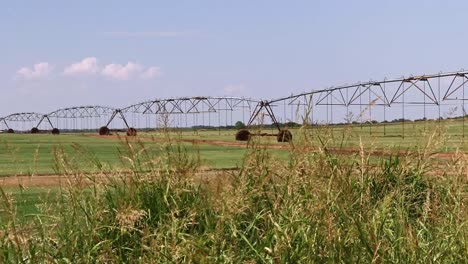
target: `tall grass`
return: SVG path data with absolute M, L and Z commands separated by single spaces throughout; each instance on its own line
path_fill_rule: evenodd
M 0 240 L 0 262 L 53 263 L 336 263 L 464 263 L 468 254 L 467 239 L 467 209 L 468 157 L 462 153 L 441 165 L 433 152 L 438 138 L 429 135 L 423 149 L 414 149 L 411 155 L 382 157 L 375 161 L 363 147 L 361 153 L 351 156 L 336 155 L 327 151 L 327 144 L 334 140 L 345 141 L 345 135 L 331 139 L 326 135 L 320 135 L 321 146 L 314 145 L 313 135 L 304 130 L 302 138 L 296 141 L 288 160 L 275 160 L 263 146 L 254 140 L 250 143 L 241 168 L 236 171 L 215 174 L 201 169 L 199 155 L 188 153 L 182 144 L 169 140 L 159 146 L 160 152 L 149 151 L 142 142 L 123 140 L 126 149 L 121 153 L 124 169 L 112 173 L 86 174 L 58 148 L 56 152 L 56 171 L 64 173 L 66 182 L 55 199 L 41 206 L 41 214 L 32 215 L 30 222 L 18 221 L 15 211 L 15 201 L 2 190 L 2 206 L 8 217 L 1 223 Z M 104 166 L 89 152 L 89 164 L 98 170 Z M 77 146 L 76 150 L 85 155 L 86 151 Z

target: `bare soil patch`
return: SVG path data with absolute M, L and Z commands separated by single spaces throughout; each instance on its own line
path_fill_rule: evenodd
M 178 139 L 173 141 L 188 143 L 211 145 L 231 147 L 249 147 L 249 142 L 231 141 L 216 140 L 194 139 Z M 321 150 L 332 154 L 347 155 L 353 155 L 360 154 L 362 150 L 359 148 L 324 148 L 312 147 L 308 146 L 306 147 L 302 147 L 304 150 L 313 151 L 319 151 Z M 373 156 L 378 156 L 401 155 L 399 156 L 416 155 L 412 152 L 401 150 L 384 150 L 380 149 L 372 150 L 364 149 L 364 154 L 369 154 Z M 290 144 L 258 144 L 258 146 L 270 149 L 282 149 L 289 150 L 295 148 L 300 148 L 301 146 Z M 448 159 L 456 157 L 460 153 L 452 152 L 441 152 L 437 153 L 433 153 L 434 156 L 439 158 Z M 162 138 L 147 138 L 141 137 L 137 140 L 159 142 L 165 142 L 166 140 Z M 103 138 L 118 139 L 123 137 L 115 135 L 108 136 L 90 135 L 86 135 L 92 137 Z M 135 140 L 135 138 L 130 138 L 130 140 Z
M 0 187 L 20 187 L 24 188 L 35 187 L 55 187 L 66 186 L 70 184 L 86 186 L 93 184 L 93 180 L 100 183 L 105 183 L 110 181 L 110 177 L 113 177 L 112 173 L 102 173 L 93 175 L 88 174 L 76 175 L 39 175 L 27 176 L 21 175 L 0 177 Z M 202 182 L 207 182 L 212 181 L 220 176 L 225 175 L 238 170 L 237 168 L 229 168 L 225 169 L 204 169 L 197 171 L 193 177 L 194 180 Z M 126 180 L 124 179 L 131 176 L 130 172 L 126 175 L 119 174 L 117 179 Z

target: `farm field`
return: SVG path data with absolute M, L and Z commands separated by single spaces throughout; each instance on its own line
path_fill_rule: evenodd
M 0 261 L 5 262 L 42 262 L 48 259 L 78 260 L 82 262 L 150 262 L 156 259 L 161 263 L 182 262 L 188 257 L 199 262 L 258 262 L 262 263 L 336 262 L 346 259 L 355 262 L 370 262 L 376 259 L 417 262 L 446 261 L 456 263 L 464 260 L 468 249 L 466 241 L 468 170 L 467 145 L 460 133 L 460 122 L 445 121 L 440 124 L 405 123 L 405 137 L 400 136 L 402 124 L 389 124 L 384 128 L 389 135 L 384 138 L 381 125 L 315 127 L 306 129 L 292 129 L 294 136 L 292 143 L 278 143 L 274 137 L 254 137 L 250 143 L 234 141 L 235 130 L 170 131 L 166 133 L 154 132 L 139 133 L 135 139 L 121 135 L 99 136 L 92 134 L 63 134 L 59 135 L 1 134 L 0 139 L 0 223 L 0 233 L 8 233 L 10 238 L 0 241 Z M 270 128 L 253 132 L 275 133 Z
M 223 169 L 242 168 L 243 159 L 249 150 L 247 142 L 234 141 L 235 130 L 175 130 L 164 134 L 160 132 L 142 132 L 135 138 L 128 138 L 122 133 L 115 133 L 111 136 L 99 136 L 95 134 L 63 134 L 58 136 L 47 134 L 0 134 L 0 177 L 5 177 L 18 175 L 29 176 L 36 175 L 33 189 L 20 191 L 24 196 L 20 208 L 24 213 L 33 212 L 33 205 L 41 202 L 39 193 L 45 194 L 58 183 L 43 183 L 45 189 L 41 188 L 41 175 L 52 175 L 52 182 L 57 182 L 56 176 L 66 173 L 55 166 L 60 160 L 60 155 L 64 154 L 76 170 L 87 173 L 112 172 L 129 168 L 126 159 L 129 144 L 142 145 L 149 154 L 156 156 L 164 155 L 165 150 L 164 145 L 168 138 L 189 155 L 197 156 L 202 167 L 206 169 Z M 302 129 L 296 128 L 290 129 L 295 137 L 291 145 L 287 143 L 277 143 L 275 137 L 255 137 L 254 141 L 280 162 L 289 160 L 293 146 L 300 147 L 304 140 L 304 135 L 308 136 L 308 146 L 317 149 L 325 145 L 329 149 L 335 150 L 335 154 L 354 155 L 359 152 L 361 140 L 364 148 L 371 153 L 370 161 L 375 164 L 383 152 L 387 154 L 418 150 L 425 147 L 428 137 L 432 134 L 437 135 L 437 143 L 432 151 L 450 154 L 457 150 L 464 151 L 468 150 L 468 136 L 466 142 L 462 136 L 462 123 L 458 120 L 445 120 L 439 123 L 435 121 L 421 122 L 409 122 L 405 124 L 405 138 L 401 137 L 403 127 L 401 123 L 384 124 L 343 126 L 327 126 Z M 6 186 L 9 193 L 19 192 L 15 182 Z M 264 132 L 275 133 L 276 129 L 252 130 L 256 133 Z M 383 137 L 384 129 L 387 135 Z
M 98 136 L 94 134 L 63 134 L 58 136 L 47 134 L 0 134 L 0 176 L 43 174 L 54 174 L 58 173 L 54 167 L 57 157 L 57 153 L 66 153 L 69 160 L 88 172 L 98 169 L 110 170 L 120 168 L 126 162 L 122 159 L 127 145 L 126 141 L 142 143 L 151 155 L 157 155 L 164 150 L 163 143 L 169 140 L 177 142 L 190 153 L 197 153 L 203 166 L 210 168 L 231 168 L 240 166 L 248 144 L 234 140 L 235 130 L 200 130 L 194 131 L 180 130 L 163 134 L 159 132 L 140 132 L 136 138 L 126 138 L 123 133 L 110 136 Z M 463 137 L 463 124 L 461 120 L 443 120 L 442 122 L 430 121 L 400 123 L 344 126 L 325 126 L 302 129 L 295 128 L 291 129 L 294 137 L 291 145 L 287 143 L 277 143 L 275 137 L 254 137 L 256 143 L 270 149 L 271 154 L 283 158 L 288 156 L 288 149 L 300 146 L 306 139 L 312 147 L 318 148 L 325 146 L 330 149 L 349 154 L 360 149 L 361 142 L 367 151 L 414 151 L 427 145 L 427 138 L 432 135 L 437 138 L 438 143 L 434 151 L 445 153 L 452 153 L 458 150 L 463 151 L 468 151 L 468 130 L 466 137 Z M 276 133 L 276 129 L 264 129 L 252 131 L 255 133 Z M 95 168 L 95 161 L 99 161 L 101 168 Z
M 249 1 L 3 1 L 1 7 L 2 61 L 0 69 L 0 263 L 98 264 L 102 263 L 175 264 L 266 264 L 431 263 L 468 264 L 468 68 L 465 56 L 468 1 Z
M 106 170 L 118 169 L 125 161 L 120 158 L 125 154 L 126 141 L 125 137 L 121 138 L 111 137 L 96 137 L 93 135 L 76 135 L 68 134 L 57 136 L 43 134 L 39 135 L 18 134 L 12 135 L 0 135 L 0 175 L 19 175 L 42 174 L 53 174 L 58 172 L 54 170 L 54 165 L 57 153 L 62 151 L 68 155 L 69 160 L 77 164 L 80 168 L 84 168 L 87 172 L 92 172 L 94 168 L 93 161 L 98 160 Z M 200 158 L 205 166 L 217 168 L 235 167 L 240 165 L 241 159 L 246 147 L 231 147 L 227 148 L 222 146 L 208 145 L 196 145 L 189 143 L 180 144 L 190 153 L 200 153 Z M 154 141 L 145 137 L 140 137 L 135 139 L 131 137 L 127 140 L 135 142 L 139 141 L 147 147 L 151 155 L 156 155 L 164 150 L 159 141 Z

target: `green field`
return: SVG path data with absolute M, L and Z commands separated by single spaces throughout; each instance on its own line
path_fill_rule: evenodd
M 0 175 L 16 175 L 49 174 L 59 173 L 54 168 L 59 153 L 65 153 L 69 161 L 76 163 L 78 167 L 90 172 L 97 169 L 95 165 L 97 159 L 107 171 L 122 167 L 127 146 L 125 137 L 119 138 L 95 137 L 88 134 L 64 134 L 57 136 L 42 134 L 37 135 L 25 134 L 0 134 Z M 426 146 L 428 137 L 432 135 L 438 139 L 437 152 L 452 152 L 458 150 L 468 151 L 468 134 L 463 138 L 463 123 L 459 120 L 445 120 L 439 123 L 435 121 L 396 123 L 367 125 L 339 126 L 324 126 L 301 129 L 292 129 L 294 137 L 293 144 L 300 146 L 307 135 L 307 140 L 317 147 L 325 145 L 334 148 L 359 149 L 362 141 L 366 149 L 401 150 L 413 150 Z M 167 136 L 156 132 L 140 133 L 137 138 L 128 140 L 141 142 L 152 155 L 157 155 L 163 151 L 165 141 L 169 137 L 174 141 L 183 141 L 179 144 L 190 153 L 196 153 L 199 157 L 203 166 L 214 168 L 229 168 L 242 166 L 242 159 L 246 150 L 245 146 L 231 146 L 207 144 L 211 141 L 234 142 L 235 130 L 211 130 L 185 131 L 170 132 Z M 265 145 L 287 145 L 287 143 L 277 143 L 275 137 L 256 137 L 256 141 Z M 288 151 L 283 150 L 271 150 L 272 154 L 281 157 L 287 157 Z M 253 132 L 275 133 L 275 129 L 264 129 Z M 195 143 L 187 142 L 196 139 Z
M 85 135 L 64 135 L 56 136 L 50 135 L 4 134 L 0 136 L 0 175 L 7 175 L 52 174 L 58 172 L 53 168 L 57 160 L 57 153 L 63 152 L 67 154 L 69 160 L 75 163 L 81 168 L 85 168 L 89 171 L 96 169 L 94 164 L 96 159 L 102 163 L 104 167 L 110 170 L 122 167 L 122 163 L 126 162 L 121 158 L 126 155 L 127 146 L 125 138 L 118 139 L 112 138 L 98 138 Z M 190 153 L 198 153 L 204 165 L 215 168 L 222 168 L 239 166 L 246 147 L 228 147 L 208 145 L 202 145 L 187 143 L 180 143 Z M 137 142 L 139 139 L 147 148 L 151 154 L 156 155 L 164 150 L 161 142 L 152 142 L 147 136 L 135 139 L 128 139 Z
M 275 142 L 275 137 L 254 137 L 250 143 L 235 143 L 233 130 L 173 131 L 166 133 L 140 133 L 137 138 L 102 137 L 74 134 L 53 135 L 0 134 L 0 172 L 4 180 L 19 179 L 11 175 L 33 175 L 25 179 L 45 179 L 50 176 L 36 174 L 53 174 L 65 183 L 40 187 L 14 184 L 0 186 L 0 263 L 317 263 L 465 263 L 468 250 L 467 217 L 468 183 L 467 179 L 468 159 L 462 154 L 468 149 L 463 137 L 461 123 L 452 120 L 439 123 L 405 123 L 405 137 L 401 124 L 387 124 L 383 135 L 383 125 L 313 127 L 293 130 L 294 138 L 292 144 Z M 445 158 L 432 154 L 458 150 L 463 153 Z M 367 155 L 367 150 L 387 150 L 391 155 Z M 353 152 L 326 151 L 331 148 L 358 150 Z M 238 168 L 224 171 L 206 171 L 210 168 Z M 253 131 L 257 133 L 274 133 L 273 129 Z M 408 150 L 414 154 L 408 156 L 400 152 Z
M 65 153 L 69 162 L 73 164 L 76 169 L 85 172 L 113 171 L 128 168 L 128 165 L 123 157 L 128 156 L 128 141 L 122 133 L 121 138 L 111 137 L 100 137 L 90 134 L 64 134 L 57 136 L 45 134 L 0 134 L 0 176 L 58 174 L 64 173 L 55 166 L 59 162 L 61 153 Z M 442 152 L 450 152 L 459 149 L 463 151 L 468 150 L 468 134 L 466 140 L 462 136 L 462 122 L 455 120 L 445 120 L 439 123 L 435 121 L 421 122 L 409 122 L 404 125 L 406 137 L 402 137 L 404 124 L 398 123 L 383 124 L 343 126 L 330 126 L 314 127 L 301 130 L 297 128 L 291 130 L 295 136 L 293 144 L 301 144 L 304 140 L 304 135 L 310 136 L 308 144 L 318 147 L 324 144 L 328 147 L 359 149 L 361 142 L 366 149 L 405 150 L 410 150 L 424 147 L 427 143 L 428 138 L 432 133 L 438 137 L 438 144 L 436 150 Z M 246 142 L 244 146 L 229 146 L 208 144 L 203 141 L 215 141 L 236 142 L 234 138 L 235 130 L 181 130 L 162 134 L 158 132 L 150 132 L 140 133 L 137 138 L 128 138 L 131 144 L 137 145 L 141 144 L 154 156 L 164 155 L 164 143 L 169 135 L 173 142 L 179 142 L 177 146 L 182 146 L 187 153 L 198 157 L 201 166 L 214 169 L 242 167 L 243 159 L 248 150 Z M 25 214 L 37 212 L 35 205 L 41 203 L 49 189 L 34 188 L 21 191 L 17 188 L 10 188 L 6 190 L 17 196 L 19 201 L 18 206 L 20 213 Z M 255 137 L 255 141 L 262 146 L 283 146 L 289 143 L 277 143 L 275 137 Z M 280 160 L 288 160 L 290 150 L 267 149 L 268 153 Z M 264 132 L 275 133 L 277 129 L 265 129 L 261 130 L 252 130 L 256 133 Z M 195 143 L 187 142 L 196 139 Z M 103 166 L 98 168 L 97 163 Z
M 458 149 L 463 150 L 468 150 L 468 122 L 467 120 L 465 135 L 463 131 L 463 122 L 459 120 L 444 120 L 440 122 L 435 121 L 405 122 L 405 124 L 399 123 L 351 125 L 317 126 L 307 128 L 302 131 L 297 128 L 290 129 L 295 137 L 293 142 L 300 144 L 303 140 L 304 133 L 309 136 L 308 140 L 312 140 L 313 143 L 318 146 L 323 143 L 318 138 L 326 139 L 328 147 L 359 147 L 361 140 L 365 142 L 365 148 L 375 147 L 379 149 L 406 149 L 421 146 L 430 135 L 434 134 L 444 142 L 437 151 L 448 152 Z M 186 131 L 181 133 L 181 138 L 192 139 L 213 140 L 234 141 L 234 137 L 235 131 Z M 285 143 L 277 143 L 274 137 L 261 138 L 262 143 L 280 145 Z M 276 133 L 277 129 L 262 129 L 254 132 Z

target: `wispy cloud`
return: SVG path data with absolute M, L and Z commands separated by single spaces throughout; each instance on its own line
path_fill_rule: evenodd
M 158 67 L 152 66 L 154 67 L 149 67 L 147 70 L 142 73 L 141 73 L 140 77 L 145 80 L 148 80 L 153 79 L 160 76 L 162 72 L 160 67 Z
M 189 37 L 198 35 L 198 32 L 192 31 L 138 31 L 134 32 L 126 31 L 118 31 L 116 32 L 106 32 L 105 31 L 104 36 L 111 37 L 121 37 L 134 38 L 132 37 L 139 38 L 166 38 L 185 37 Z
M 91 75 L 104 77 L 109 80 L 127 81 L 132 80 L 144 80 L 146 81 L 155 79 L 161 76 L 162 72 L 160 66 L 147 66 L 134 62 L 130 61 L 125 64 L 114 63 L 106 64 L 99 66 L 97 57 L 86 57 L 80 61 L 70 64 L 62 69 L 62 76 L 66 77 L 77 76 L 84 78 L 91 76 Z M 14 78 L 17 80 L 31 80 L 44 79 L 48 77 L 58 77 L 58 75 L 53 75 L 54 67 L 47 62 L 42 62 L 29 67 L 23 67 L 18 70 L 17 71 Z
M 65 68 L 63 73 L 66 75 L 75 75 L 90 74 L 94 74 L 98 72 L 99 68 L 96 57 L 87 57 L 89 58 L 85 58 L 81 61 L 70 65 Z
M 128 80 L 132 79 L 143 71 L 143 67 L 140 65 L 132 62 L 128 62 L 126 65 L 118 64 L 110 64 L 106 65 L 102 71 L 102 75 L 111 79 L 122 80 Z
M 23 67 L 17 71 L 16 76 L 21 79 L 29 80 L 36 79 L 40 79 L 44 78 L 48 76 L 52 73 L 53 69 L 53 66 L 46 62 L 36 63 L 32 68 L 27 67 Z
M 153 79 L 161 75 L 161 71 L 160 67 L 153 66 L 148 68 L 146 68 L 142 65 L 133 62 L 129 62 L 125 65 L 121 64 L 109 64 L 104 67 L 101 73 L 104 76 L 110 79 L 125 81 L 139 78 L 144 80 L 148 80 Z

